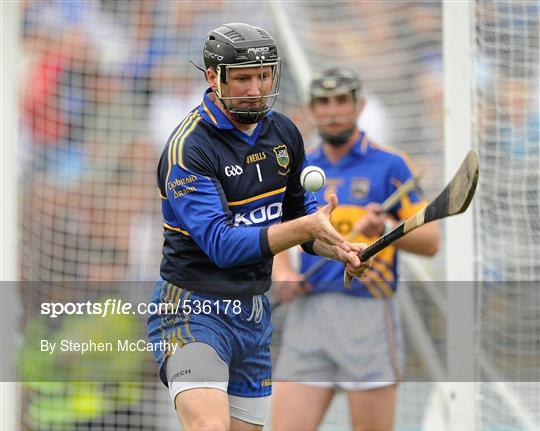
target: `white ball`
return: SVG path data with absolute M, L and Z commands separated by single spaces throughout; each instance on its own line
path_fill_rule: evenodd
M 325 184 L 326 180 L 326 176 L 323 170 L 316 166 L 306 166 L 303 170 L 300 177 L 300 182 L 303 188 L 309 191 L 316 192 L 320 190 Z

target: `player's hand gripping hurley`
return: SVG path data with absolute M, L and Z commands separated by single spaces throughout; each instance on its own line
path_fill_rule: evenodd
M 381 205 L 381 209 L 384 213 L 389 210 L 398 203 L 401 198 L 417 186 L 420 179 L 423 175 L 423 171 L 420 171 L 410 179 L 398 187 Z M 306 281 L 323 267 L 326 263 L 333 259 L 326 257 L 322 257 L 309 268 L 306 271 L 303 275 L 303 280 Z M 346 241 L 352 241 L 359 233 L 357 229 L 353 229 L 346 237 Z M 283 301 L 279 300 L 273 300 L 271 307 L 274 309 L 281 305 Z
M 474 195 L 479 177 L 479 163 L 477 154 L 474 150 L 470 150 L 455 175 L 442 192 L 423 209 L 413 216 L 380 238 L 363 251 L 360 257 L 360 261 L 366 261 L 370 258 L 408 233 L 417 228 L 429 222 L 462 213 L 467 209 Z M 352 282 L 352 277 L 344 270 L 344 286 L 349 289 Z
M 400 199 L 417 186 L 420 179 L 423 175 L 423 171 L 420 171 L 410 179 L 398 187 L 381 205 L 382 212 L 386 212 L 396 205 Z M 307 280 L 316 273 L 331 259 L 327 257 L 321 258 L 309 268 L 306 271 L 303 275 L 304 280 Z M 346 237 L 346 241 L 352 241 L 359 233 L 358 229 L 353 229 Z

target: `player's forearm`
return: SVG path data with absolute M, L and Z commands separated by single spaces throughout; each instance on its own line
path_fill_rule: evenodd
M 313 247 L 313 249 L 318 256 L 326 257 L 329 258 L 338 260 L 338 253 L 335 247 L 318 240 L 315 240 Z
M 397 248 L 408 252 L 426 256 L 432 256 L 437 253 L 440 243 L 440 236 L 438 222 L 431 222 L 409 233 L 395 243 Z
M 268 235 L 268 244 L 273 254 L 277 254 L 292 247 L 314 239 L 314 224 L 313 215 L 308 215 L 284 223 L 276 224 L 270 226 L 267 233 Z

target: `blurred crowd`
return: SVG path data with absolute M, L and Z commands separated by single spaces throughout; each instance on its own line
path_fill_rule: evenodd
M 202 73 L 187 61 L 202 64 L 201 50 L 207 31 L 223 23 L 249 20 L 275 34 L 282 48 L 287 43 L 274 24 L 264 2 L 126 0 L 63 1 L 21 0 L 20 42 L 25 68 L 20 80 L 20 140 L 22 164 L 22 279 L 48 281 L 73 280 L 111 281 L 156 279 L 159 266 L 162 228 L 155 171 L 157 160 L 171 131 L 191 108 L 199 104 L 205 85 Z M 412 156 L 417 167 L 427 170 L 423 181 L 429 197 L 444 184 L 442 21 L 442 6 L 440 1 L 408 2 L 286 2 L 282 4 L 313 71 L 335 63 L 358 67 L 368 104 L 359 124 L 378 142 L 404 150 Z M 539 191 L 539 8 L 536 2 L 517 0 L 506 2 L 478 2 L 476 21 L 474 140 L 483 162 L 484 194 L 480 211 L 493 222 L 482 243 L 484 276 L 495 280 L 523 276 L 523 267 L 500 253 L 500 241 L 509 241 L 511 253 L 527 265 L 528 277 L 538 276 L 540 258 Z M 276 108 L 293 117 L 309 145 L 313 144 L 313 128 L 301 104 L 300 88 L 290 74 L 296 60 L 281 52 L 284 59 L 281 93 Z M 519 228 L 529 236 L 516 245 L 514 234 Z M 508 225 L 515 229 L 508 236 Z M 442 268 L 437 278 L 444 279 Z
M 66 279 L 109 280 L 153 278 L 159 261 L 160 225 L 156 216 L 159 209 L 154 175 L 156 161 L 168 135 L 188 110 L 197 104 L 204 85 L 199 72 L 187 62 L 189 58 L 197 62 L 201 58 L 200 47 L 207 31 L 216 21 L 208 20 L 205 15 L 223 8 L 221 3 L 133 1 L 98 1 L 86 2 L 28 1 L 23 3 L 22 43 L 26 64 L 21 91 L 21 130 L 24 164 L 23 176 L 25 241 L 23 278 L 34 280 L 62 280 Z

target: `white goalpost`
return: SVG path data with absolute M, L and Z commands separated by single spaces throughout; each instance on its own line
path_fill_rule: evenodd
M 445 243 L 447 279 L 446 287 L 447 351 L 447 370 L 445 388 L 447 395 L 449 413 L 448 418 L 448 431 L 475 430 L 476 405 L 475 400 L 475 357 L 476 345 L 474 263 L 473 211 L 471 209 L 458 217 L 445 219 L 446 235 Z M 444 74 L 444 121 L 445 165 L 446 179 L 450 180 L 463 155 L 472 147 L 472 72 L 473 68 L 472 31 L 473 22 L 471 16 L 475 6 L 468 2 L 443 2 L 443 52 Z
M 20 410 L 18 385 L 15 381 L 16 364 L 12 349 L 16 335 L 13 331 L 12 323 L 16 322 L 18 317 L 17 311 L 18 297 L 13 283 L 19 279 L 19 235 L 18 224 L 19 216 L 18 183 L 17 125 L 18 115 L 17 103 L 18 75 L 20 57 L 18 52 L 19 8 L 16 2 L 2 2 L 0 6 L 1 24 L 1 44 L 0 51 L 1 75 L 0 79 L 1 97 L 0 128 L 1 132 L 0 153 L 0 271 L 0 308 L 1 312 L 0 333 L 2 341 L 0 356 L 0 373 L 2 377 L 0 384 L 0 429 L 5 431 L 18 429 L 17 420 Z

